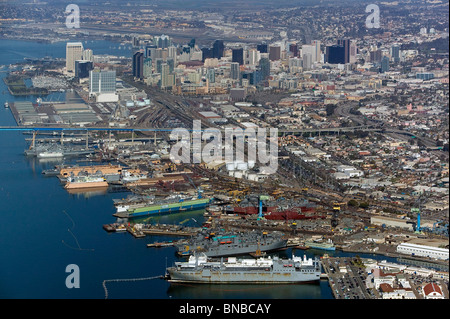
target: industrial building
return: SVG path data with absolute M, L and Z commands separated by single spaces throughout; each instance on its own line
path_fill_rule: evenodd
M 407 243 L 403 243 L 397 246 L 397 252 L 404 254 L 417 256 L 426 257 L 438 259 L 447 260 L 449 259 L 449 249 L 422 245 Z
M 371 216 L 371 224 L 378 226 L 392 227 L 396 227 L 404 229 L 411 231 L 414 231 L 414 224 L 412 221 L 404 219 L 395 218 L 384 216 Z

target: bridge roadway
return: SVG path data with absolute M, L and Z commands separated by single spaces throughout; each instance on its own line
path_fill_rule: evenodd
M 411 137 L 415 137 L 417 140 L 422 141 L 425 146 L 431 148 L 436 146 L 436 142 L 429 138 L 417 136 L 413 133 L 408 131 L 391 128 L 381 125 L 370 124 L 368 125 L 364 125 L 348 127 L 327 128 L 315 129 L 278 129 L 278 133 L 283 135 L 288 134 L 319 133 L 332 133 L 351 132 L 358 131 L 391 133 L 398 134 L 407 135 Z M 107 131 L 146 132 L 154 132 L 155 134 L 158 132 L 171 132 L 176 128 L 153 128 L 145 127 L 147 128 L 137 127 L 79 127 L 57 126 L 0 126 L 0 131 L 34 131 L 32 132 L 42 131 Z M 189 131 L 193 131 L 193 129 L 185 128 Z M 202 133 L 205 129 L 201 129 Z
M 146 128 L 138 127 L 80 127 L 58 126 L 0 126 L 0 131 L 125 131 L 132 132 L 130 131 L 155 132 L 169 132 L 174 130 L 176 128 L 154 128 L 144 127 Z M 307 129 L 278 129 L 278 133 L 284 134 L 289 133 L 309 133 L 332 132 L 339 133 L 337 132 L 364 131 L 380 131 L 383 129 L 368 125 L 366 126 L 343 127 L 335 128 Z M 186 128 L 189 132 L 194 130 Z M 204 132 L 204 129 L 200 130 Z M 224 129 L 220 130 L 224 132 Z

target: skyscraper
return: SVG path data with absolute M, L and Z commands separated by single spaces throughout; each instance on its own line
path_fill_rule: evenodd
M 375 63 L 380 63 L 382 58 L 382 51 L 380 50 L 375 50 L 370 52 L 370 62 Z
M 396 63 L 400 62 L 400 46 L 398 45 L 393 45 L 391 48 L 391 57 L 394 63 Z
M 271 61 L 275 61 L 280 60 L 281 56 L 281 47 L 279 46 L 270 46 L 269 49 L 269 60 Z
M 331 46 L 327 46 L 326 49 L 326 62 L 330 63 L 331 64 L 344 64 L 345 62 L 345 51 L 343 46 L 337 45 L 333 45 Z
M 215 72 L 214 68 L 210 68 L 209 70 L 208 68 L 207 74 L 207 78 L 209 81 L 209 83 L 215 83 Z
M 151 76 L 152 72 L 152 59 L 148 57 L 144 59 L 143 66 L 143 78 L 147 78 Z
M 302 57 L 303 63 L 303 69 L 306 70 L 310 70 L 312 65 L 312 54 L 310 53 L 303 53 Z
M 158 37 L 155 37 L 155 44 L 156 44 L 158 48 L 165 49 L 171 46 L 172 42 L 169 36 L 165 35 L 162 35 Z
M 216 40 L 213 44 L 213 58 L 221 59 L 223 57 L 224 49 L 224 44 L 222 40 Z
M 381 73 L 385 73 L 385 72 L 389 71 L 389 58 L 387 56 L 383 56 L 383 58 L 381 60 Z
M 143 78 L 143 62 L 144 56 L 143 52 L 139 52 L 141 51 L 137 52 L 133 55 L 133 62 L 132 69 L 133 77 L 141 79 Z
M 260 44 L 258 44 L 257 47 L 257 51 L 259 51 L 261 53 L 268 53 L 268 45 L 264 43 Z
M 350 39 L 339 39 L 337 44 L 344 47 L 344 63 L 350 63 Z
M 310 69 L 312 64 L 312 63 L 316 62 L 316 46 L 314 45 L 303 45 L 302 48 L 302 59 L 303 57 L 303 60 L 305 55 L 309 55 L 308 62 L 309 64 L 308 69 Z M 305 68 L 305 64 L 304 62 L 304 66 Z
M 289 45 L 289 51 L 292 52 L 293 56 L 296 57 L 298 56 L 298 48 L 297 44 L 293 43 Z
M 161 71 L 160 88 L 165 89 L 173 87 L 173 86 L 175 83 L 174 79 L 174 75 L 170 73 L 169 65 L 167 63 L 163 63 L 161 67 Z
M 82 53 L 83 59 L 84 60 L 90 61 L 92 62 L 94 61 L 93 54 L 93 50 L 91 49 L 85 49 L 87 50 L 83 50 L 83 55 Z
M 202 61 L 203 63 L 206 59 L 210 58 L 213 58 L 213 49 L 209 48 L 203 48 L 201 49 L 202 53 Z
M 314 57 L 315 62 L 322 62 L 321 59 L 322 61 L 321 41 L 317 40 L 313 40 L 315 41 L 312 41 L 312 45 L 316 46 L 315 47 L 315 59 Z
M 83 44 L 80 42 L 68 42 L 66 45 L 66 68 L 67 72 L 71 72 L 74 73 L 75 71 L 75 61 L 84 59 L 83 58 Z
M 230 75 L 231 79 L 235 80 L 239 80 L 240 78 L 240 68 L 239 63 L 235 62 L 232 62 L 230 66 Z
M 145 50 L 145 56 L 153 59 L 155 58 L 155 54 L 157 47 L 157 46 L 153 44 L 148 44 L 150 45 L 146 45 Z
M 357 49 L 356 42 L 355 40 L 351 40 L 350 43 L 350 49 L 349 55 L 350 53 L 349 62 L 350 63 L 356 63 Z
M 243 65 L 244 63 L 244 59 L 243 48 L 238 48 L 240 49 L 232 49 L 232 62 L 236 62 L 240 64 L 238 65 Z
M 266 57 L 262 57 L 259 62 L 259 67 L 261 74 L 261 80 L 263 81 L 267 79 L 270 75 L 270 60 Z
M 89 76 L 89 70 L 90 72 L 93 68 L 93 62 L 92 62 L 88 60 L 78 60 L 76 61 L 75 62 L 75 78 L 81 79 L 84 78 L 88 78 Z
M 258 61 L 258 51 L 255 49 L 250 49 L 248 52 L 248 64 L 252 65 L 256 65 Z

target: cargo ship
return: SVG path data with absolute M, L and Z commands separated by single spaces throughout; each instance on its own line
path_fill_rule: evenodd
M 202 252 L 208 257 L 218 257 L 239 255 L 255 253 L 256 252 L 268 252 L 288 247 L 287 246 L 287 239 L 283 237 L 281 233 L 270 233 L 257 231 L 249 232 L 226 232 L 216 233 L 214 230 L 206 232 L 200 232 L 197 236 L 192 238 L 185 243 L 175 245 L 178 255 L 183 256 L 187 256 Z
M 305 242 L 305 245 L 309 247 L 309 248 L 325 250 L 330 251 L 335 251 L 336 249 L 330 238 L 328 241 L 326 241 L 310 240 Z
M 91 176 L 77 176 L 73 177 L 69 177 L 64 187 L 66 189 L 77 189 L 94 188 L 98 189 L 99 188 L 107 188 L 108 184 L 103 177 Z
M 176 195 L 159 201 L 155 201 L 151 204 L 149 204 L 139 207 L 132 207 L 119 210 L 117 209 L 116 213 L 112 215 L 119 218 L 128 218 L 141 217 L 156 214 L 166 214 L 175 213 L 183 211 L 190 211 L 203 209 L 207 207 L 210 202 L 210 198 L 194 197 L 187 197 Z
M 190 256 L 188 262 L 175 262 L 175 266 L 166 268 L 166 278 L 169 282 L 178 283 L 196 283 L 219 284 L 240 284 L 244 283 L 255 284 L 283 284 L 306 283 L 316 282 L 320 280 L 321 271 L 320 260 L 304 257 L 304 258 L 293 256 L 289 259 L 281 259 L 278 257 L 262 257 L 255 259 L 238 259 L 235 257 L 228 257 L 226 261 L 223 258 L 218 261 L 208 260 L 207 256 L 203 254 L 202 255 Z

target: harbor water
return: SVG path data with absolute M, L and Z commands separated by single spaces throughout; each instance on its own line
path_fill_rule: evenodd
M 105 279 L 109 299 L 145 298 L 154 299 L 220 298 L 297 299 L 333 299 L 332 293 L 327 281 L 321 280 L 318 284 L 272 286 L 268 285 L 172 285 L 161 279 L 115 282 L 110 280 L 154 277 L 164 275 L 165 268 L 179 260 L 173 247 L 159 248 L 147 248 L 147 243 L 177 239 L 173 237 L 150 236 L 135 239 L 130 233 L 107 233 L 101 226 L 117 221 L 112 215 L 115 211 L 112 199 L 126 197 L 126 193 L 110 192 L 72 195 L 67 192 L 56 177 L 45 177 L 41 172 L 59 163 L 49 160 L 41 160 L 24 156 L 24 150 L 29 146 L 25 138 L 30 137 L 18 131 L 0 131 L 0 241 L 2 245 L 0 252 L 0 298 L 104 299 L 105 295 L 104 284 Z M 65 43 L 44 44 L 22 41 L 0 40 L 0 65 L 8 65 L 23 61 L 24 57 L 39 58 L 48 55 L 65 58 Z M 14 126 L 16 123 L 9 109 L 3 107 L 4 102 L 33 100 L 37 97 L 14 97 L 10 95 L 3 81 L 7 69 L 3 67 L 0 71 L 0 104 L 0 126 Z M 184 226 L 196 226 L 192 218 L 201 221 L 203 211 L 149 218 L 148 222 L 175 224 L 190 219 Z M 85 43 L 85 47 L 93 49 L 94 54 L 131 55 L 130 51 L 117 49 L 118 44 L 103 41 Z M 66 272 L 67 265 L 78 265 L 80 288 L 68 288 L 65 281 L 71 272 Z M 295 254 L 301 256 L 305 253 L 309 258 L 327 253 L 333 256 L 351 255 L 338 252 L 305 251 L 299 250 Z M 394 260 L 380 256 L 360 254 L 361 257 Z M 281 257 L 289 257 L 293 250 L 281 252 Z

